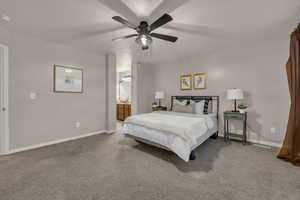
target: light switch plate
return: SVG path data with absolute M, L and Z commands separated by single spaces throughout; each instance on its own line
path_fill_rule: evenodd
M 31 100 L 35 100 L 37 96 L 36 93 L 32 92 L 30 94 L 30 98 Z

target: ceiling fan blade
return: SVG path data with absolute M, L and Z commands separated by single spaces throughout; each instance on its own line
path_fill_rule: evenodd
M 130 38 L 133 37 L 138 36 L 138 34 L 133 34 L 125 36 L 124 36 L 116 38 L 115 38 L 111 41 L 117 41 Z
M 230 34 L 229 34 L 223 30 L 222 29 L 210 27 L 202 25 L 192 25 L 180 23 L 172 23 L 172 25 L 167 25 L 163 27 L 166 29 L 172 30 L 174 31 L 178 31 L 186 33 L 191 34 L 198 36 L 203 36 L 212 38 L 223 39 L 230 39 Z
M 170 15 L 166 14 L 165 14 L 162 16 L 150 25 L 150 31 L 152 31 L 158 28 L 159 27 L 164 25 L 169 22 L 173 20 L 173 19 Z
M 173 36 L 161 34 L 155 33 L 154 33 L 149 34 L 153 37 L 157 38 L 171 42 L 176 42 L 178 38 Z
M 189 2 L 191 0 L 164 0 L 154 9 L 149 17 L 151 22 L 157 19 L 165 13 L 171 13 L 175 10 L 183 6 Z
M 124 0 L 98 0 L 101 4 L 102 5 L 117 13 L 119 13 L 120 16 L 122 16 L 129 21 L 135 24 L 139 23 L 139 21 L 140 21 L 136 15 L 123 1 Z
M 119 16 L 115 16 L 111 18 L 114 19 L 114 20 L 119 22 L 129 27 L 129 28 L 136 29 L 137 27 L 133 24 L 129 22 L 125 19 Z

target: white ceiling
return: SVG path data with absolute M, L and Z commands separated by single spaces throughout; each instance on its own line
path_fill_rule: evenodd
M 121 0 L 124 4 L 132 10 L 136 15 L 136 16 L 141 18 L 150 16 L 155 9 L 164 1 L 162 0 L 137 0 Z
M 300 20 L 300 0 L 294 0 L 179 0 L 25 0 L 0 0 L 0 14 L 5 14 L 11 17 L 11 22 L 0 21 L 0 25 L 12 30 L 33 35 L 48 40 L 102 53 L 107 52 L 115 52 L 119 55 L 125 54 L 125 60 L 129 57 L 142 62 L 159 62 L 184 57 L 203 54 L 229 44 L 237 44 L 241 42 L 258 40 L 262 38 L 288 36 L 292 29 Z M 134 31 L 119 24 L 111 19 L 112 16 L 119 15 L 123 16 L 136 24 L 144 18 L 151 23 L 166 11 L 175 19 L 167 25 L 154 31 L 156 32 L 178 36 L 179 40 L 174 44 L 157 39 L 154 39 L 150 52 L 142 52 L 135 43 L 133 38 L 125 41 L 111 42 L 113 38 L 134 33 Z

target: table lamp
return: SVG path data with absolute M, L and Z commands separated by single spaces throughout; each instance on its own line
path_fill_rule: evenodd
M 234 108 L 233 112 L 238 112 L 236 108 L 237 108 L 236 101 L 238 100 L 242 100 L 244 98 L 243 91 L 240 89 L 235 88 L 233 89 L 228 89 L 227 92 L 227 99 L 230 100 L 234 100 Z
M 159 101 L 159 108 L 161 105 L 161 99 L 164 99 L 164 92 L 160 91 L 156 91 L 158 92 L 155 92 L 155 99 L 158 99 Z

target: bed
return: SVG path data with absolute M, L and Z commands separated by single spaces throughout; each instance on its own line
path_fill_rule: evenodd
M 196 156 L 194 150 L 210 137 L 215 139 L 218 137 L 219 101 L 219 96 L 171 96 L 171 107 L 170 111 L 156 111 L 151 113 L 136 115 L 129 117 L 125 120 L 122 132 L 125 136 L 136 140 L 140 142 L 148 144 L 171 151 L 178 155 L 182 159 L 187 162 L 196 159 Z M 196 113 L 174 112 L 175 102 L 187 102 L 187 105 L 196 104 L 204 101 L 210 104 L 211 108 L 211 112 L 201 113 Z

